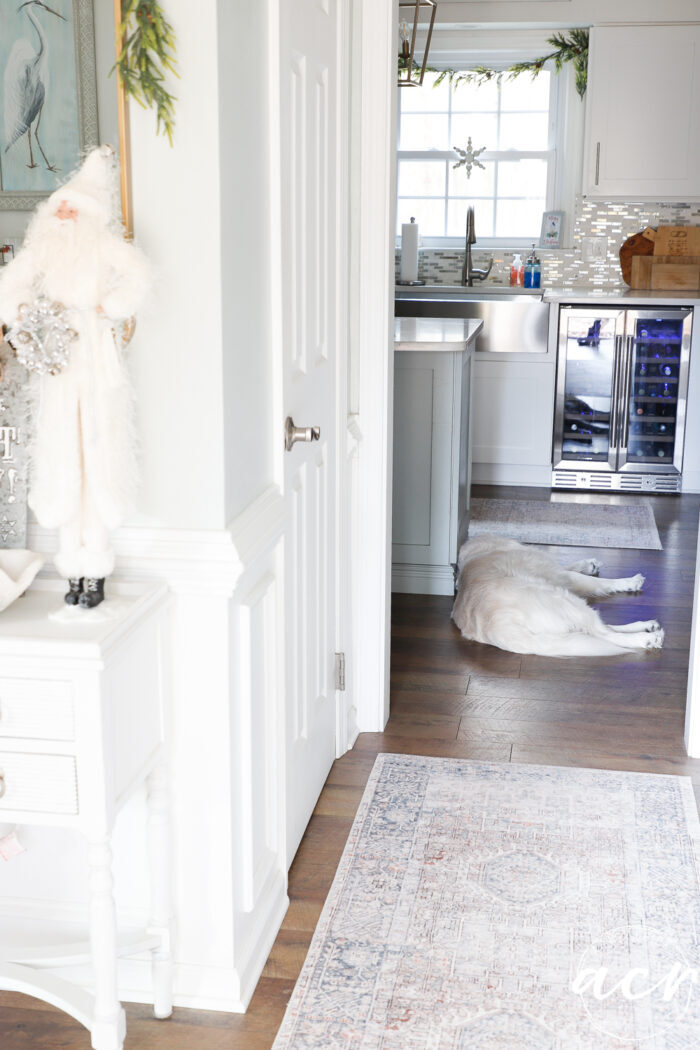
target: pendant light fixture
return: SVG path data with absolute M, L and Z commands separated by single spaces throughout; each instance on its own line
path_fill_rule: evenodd
M 437 0 L 399 0 L 399 33 L 398 78 L 399 87 L 416 86 L 422 85 L 427 63 L 429 50 L 437 8 Z M 423 27 L 428 26 L 422 63 L 419 67 L 414 67 L 414 58 L 417 33 L 421 22 L 421 15 L 425 16 Z

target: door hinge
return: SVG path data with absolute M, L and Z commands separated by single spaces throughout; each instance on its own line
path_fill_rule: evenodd
M 343 691 L 346 689 L 345 674 L 345 653 L 335 653 L 335 688 L 339 691 Z

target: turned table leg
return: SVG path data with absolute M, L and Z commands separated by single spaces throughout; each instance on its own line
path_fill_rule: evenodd
M 172 1013 L 172 956 L 171 951 L 172 929 L 172 867 L 169 810 L 169 793 L 166 762 L 162 758 L 148 777 L 148 831 L 151 883 L 151 919 L 148 930 L 159 935 L 161 944 L 152 950 L 152 964 L 154 999 L 154 1016 L 160 1019 L 168 1018 Z
M 90 890 L 90 936 L 95 977 L 95 999 L 93 1021 L 90 1029 L 93 1050 L 122 1050 L 126 1031 L 125 1014 L 118 997 L 117 982 L 117 941 L 115 904 L 113 895 L 112 854 L 109 837 L 89 840 Z

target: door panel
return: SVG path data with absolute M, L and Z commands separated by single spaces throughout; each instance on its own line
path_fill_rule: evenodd
M 321 428 L 319 441 L 297 443 L 284 455 L 284 482 L 287 504 L 285 611 L 287 642 L 287 857 L 291 862 L 335 755 L 336 703 L 334 676 L 335 624 L 336 369 L 338 343 L 337 306 L 340 241 L 340 204 L 336 197 L 342 124 L 338 114 L 339 45 L 343 34 L 337 4 L 331 0 L 298 0 L 280 3 L 280 155 L 285 173 L 281 186 L 283 410 L 298 426 Z
M 603 470 L 616 469 L 616 423 L 618 415 L 618 368 L 624 329 L 624 312 L 619 310 L 595 311 L 564 307 L 560 314 L 556 417 L 555 424 L 554 463 L 587 463 L 593 469 Z

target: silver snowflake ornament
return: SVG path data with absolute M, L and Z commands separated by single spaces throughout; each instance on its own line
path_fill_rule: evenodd
M 47 374 L 56 375 L 66 367 L 69 361 L 71 344 L 79 337 L 70 326 L 66 308 L 61 304 L 39 296 L 33 304 L 20 304 L 17 319 L 7 332 L 7 342 L 14 347 L 17 358 L 29 371 L 42 375 Z
M 7 515 L 4 515 L 0 520 L 0 538 L 4 544 L 9 539 L 16 535 L 16 526 L 17 522 L 14 520 L 8 519 Z
M 468 180 L 471 175 L 472 167 L 475 166 L 485 170 L 485 165 L 480 162 L 477 158 L 486 150 L 486 147 L 474 150 L 471 137 L 468 137 L 467 149 L 463 150 L 457 147 L 453 147 L 454 151 L 461 158 L 452 167 L 456 169 L 464 165 Z

